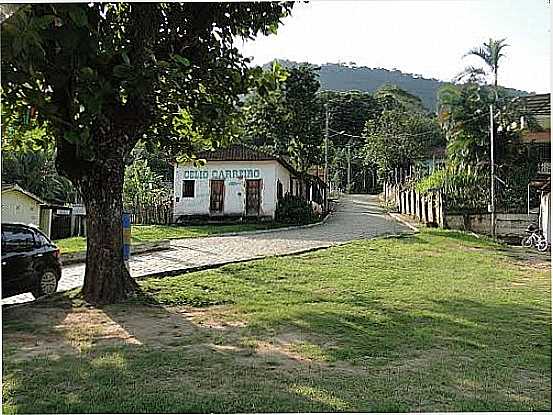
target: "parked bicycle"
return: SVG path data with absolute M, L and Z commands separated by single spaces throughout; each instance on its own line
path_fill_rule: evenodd
M 528 235 L 523 238 L 521 242 L 522 246 L 527 248 L 534 247 L 540 252 L 544 252 L 548 249 L 549 245 L 541 229 L 535 224 L 530 224 L 525 231 Z

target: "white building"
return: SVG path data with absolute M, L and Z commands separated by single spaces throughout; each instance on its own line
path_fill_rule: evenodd
M 174 184 L 174 220 L 179 221 L 194 217 L 245 217 L 274 218 L 278 200 L 287 193 L 307 195 L 306 199 L 311 200 L 321 199 L 319 187 L 307 185 L 305 179 L 300 179 L 298 173 L 287 160 L 243 145 L 234 145 L 229 148 L 203 152 L 197 155 L 198 159 L 206 159 L 206 164 L 198 168 L 191 163 L 175 165 Z
M 20 223 L 35 226 L 39 228 L 48 236 L 50 236 L 52 219 L 52 210 L 40 198 L 16 185 L 3 185 L 1 193 L 1 223 Z

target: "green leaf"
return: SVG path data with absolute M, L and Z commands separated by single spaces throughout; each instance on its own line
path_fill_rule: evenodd
M 69 142 L 73 144 L 77 143 L 80 139 L 81 135 L 76 131 L 68 131 L 64 133 L 64 139 Z
M 173 54 L 172 57 L 173 60 L 177 63 L 184 66 L 190 66 L 190 61 L 186 58 L 182 56 L 177 54 Z
M 130 65 L 130 60 L 126 52 L 124 50 L 121 54 L 123 60 L 126 65 Z
M 125 64 L 121 64 L 119 65 L 114 66 L 113 71 L 113 75 L 118 78 L 127 78 L 132 68 L 130 65 Z
M 89 67 L 83 67 L 82 69 L 81 67 L 80 73 L 84 80 L 89 80 L 93 79 L 95 74 L 93 69 Z
M 77 26 L 82 27 L 86 26 L 88 23 L 88 18 L 85 11 L 79 6 L 76 7 L 69 10 L 69 16 L 71 19 Z

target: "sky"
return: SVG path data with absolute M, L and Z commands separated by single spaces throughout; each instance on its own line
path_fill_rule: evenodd
M 296 3 L 291 16 L 285 18 L 276 35 L 262 36 L 253 41 L 239 42 L 239 47 L 246 56 L 253 57 L 253 64 L 263 64 L 277 58 L 317 64 L 344 62 L 355 62 L 357 66 L 379 67 L 423 75 L 425 77 L 449 81 L 466 66 L 478 64 L 478 58 L 462 56 L 470 49 L 480 45 L 491 37 L 495 39 L 507 38 L 508 47 L 499 70 L 499 81 L 501 85 L 538 93 L 550 92 L 551 72 L 551 23 L 550 6 L 547 0 L 452 0 L 319 1 L 307 3 Z

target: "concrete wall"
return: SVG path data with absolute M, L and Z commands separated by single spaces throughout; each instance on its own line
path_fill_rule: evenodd
M 32 198 L 16 190 L 8 190 L 1 193 L 2 199 L 1 205 L 2 219 L 2 223 L 14 223 L 32 224 L 38 227 L 40 224 L 40 206 L 38 202 Z
M 174 183 L 174 218 L 185 215 L 210 215 L 210 180 L 224 180 L 224 190 L 223 215 L 227 216 L 245 216 L 246 198 L 246 179 L 261 179 L 261 193 L 260 216 L 269 216 L 274 217 L 277 201 L 277 183 L 279 179 L 283 186 L 283 195 L 289 190 L 290 178 L 290 173 L 277 162 L 278 161 L 210 161 L 200 168 L 195 167 L 190 164 L 175 166 Z M 183 197 L 183 180 L 195 180 L 195 193 L 193 198 Z
M 451 215 L 445 215 L 445 226 L 451 229 L 470 231 L 481 234 L 491 234 L 491 214 L 487 213 L 481 214 Z M 527 215 L 526 213 L 516 214 L 497 213 L 496 216 L 496 236 L 520 236 L 524 235 L 526 228 L 531 222 L 538 223 L 538 214 Z
M 545 236 L 548 242 L 551 243 L 551 196 L 550 192 L 542 194 L 541 199 L 540 207 L 541 217 L 541 225 Z

